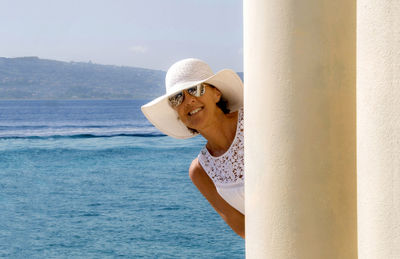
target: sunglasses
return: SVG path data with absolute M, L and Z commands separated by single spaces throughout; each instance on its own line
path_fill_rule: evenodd
M 188 91 L 186 92 L 192 96 L 197 97 L 203 96 L 205 92 L 205 88 L 206 84 L 202 83 L 184 90 Z M 178 107 L 184 100 L 184 95 L 183 91 L 180 92 L 168 98 L 169 104 L 173 107 Z

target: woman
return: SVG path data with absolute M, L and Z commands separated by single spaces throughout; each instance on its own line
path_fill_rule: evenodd
M 243 139 L 243 84 L 240 78 L 234 71 L 226 69 L 214 74 L 206 63 L 200 60 L 191 58 L 179 61 L 170 67 L 166 76 L 166 94 L 141 107 L 143 113 L 159 130 L 172 137 L 183 139 L 200 134 L 208 141 L 197 157 L 193 160 L 189 169 L 189 175 L 192 181 L 202 194 L 225 221 L 238 235 L 245 239 L 244 212 L 244 180 Z

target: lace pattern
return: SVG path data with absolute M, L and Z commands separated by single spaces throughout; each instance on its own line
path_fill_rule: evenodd
M 241 108 L 238 113 L 238 122 L 235 137 L 230 147 L 223 155 L 216 157 L 212 156 L 204 145 L 198 156 L 199 162 L 203 168 L 212 180 L 216 185 L 222 185 L 234 183 L 243 182 L 244 180 L 244 137 L 243 108 Z

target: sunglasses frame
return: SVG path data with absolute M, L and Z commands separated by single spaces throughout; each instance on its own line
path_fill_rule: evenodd
M 168 102 L 171 107 L 177 107 L 183 103 L 185 97 L 183 92 L 185 91 L 192 96 L 197 97 L 204 95 L 207 84 L 205 83 L 200 83 L 200 84 L 187 88 L 173 95 L 168 97 Z M 192 93 L 191 89 L 193 89 L 196 88 L 195 92 Z

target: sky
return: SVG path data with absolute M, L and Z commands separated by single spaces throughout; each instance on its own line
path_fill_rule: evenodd
M 242 0 L 0 0 L 0 57 L 8 57 L 37 56 L 41 58 L 65 61 L 86 62 L 123 66 L 141 67 L 166 71 L 173 63 L 181 59 L 192 57 L 199 58 L 207 62 L 215 72 L 225 68 L 230 68 L 236 71 L 243 71 L 243 37 Z

